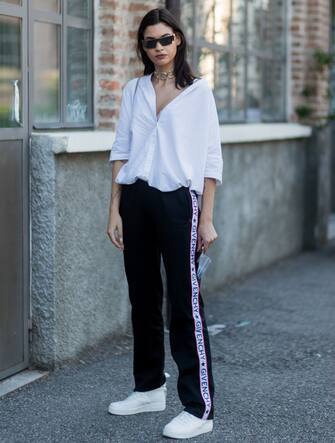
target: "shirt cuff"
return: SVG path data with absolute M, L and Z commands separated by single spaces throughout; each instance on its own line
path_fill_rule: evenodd
M 218 176 L 210 175 L 207 176 L 206 174 L 204 178 L 211 178 L 216 180 L 216 186 L 218 186 L 222 185 L 222 178 Z
M 130 156 L 124 153 L 113 153 L 113 151 L 110 155 L 109 160 L 111 162 L 115 160 L 128 160 L 129 157 Z

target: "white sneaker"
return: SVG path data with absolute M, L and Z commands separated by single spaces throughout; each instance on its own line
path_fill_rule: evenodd
M 110 403 L 108 410 L 109 413 L 119 415 L 129 415 L 138 413 L 143 412 L 148 412 L 161 411 L 165 410 L 166 406 L 166 399 L 167 391 L 166 382 L 162 386 L 153 390 L 142 392 L 134 391 L 124 400 Z
M 204 433 L 211 432 L 213 429 L 213 419 L 209 420 L 205 420 L 197 417 L 191 414 L 186 411 L 183 411 L 175 417 L 164 427 L 163 432 L 163 436 L 178 439 L 188 438 L 197 436 Z

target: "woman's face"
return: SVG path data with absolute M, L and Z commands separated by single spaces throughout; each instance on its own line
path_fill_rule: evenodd
M 144 50 L 149 58 L 154 64 L 156 69 L 161 70 L 168 70 L 173 69 L 174 63 L 174 59 L 177 51 L 177 47 L 181 41 L 180 37 L 175 33 L 172 28 L 164 23 L 159 23 L 155 25 L 147 26 L 144 32 L 144 39 L 147 40 L 154 38 L 155 39 L 163 37 L 174 34 L 174 39 L 171 44 L 164 46 L 158 41 L 155 48 L 147 48 L 142 44 Z M 163 54 L 163 57 L 156 57 Z

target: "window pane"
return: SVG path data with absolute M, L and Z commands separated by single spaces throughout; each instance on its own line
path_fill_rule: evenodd
M 180 19 L 187 39 L 189 44 L 191 43 L 192 39 L 194 24 L 194 6 L 193 8 L 194 3 L 193 0 L 184 0 L 182 6 Z
M 0 15 L 0 95 L 1 99 L 0 104 L 0 127 L 14 127 L 21 126 L 22 118 L 22 95 L 21 91 L 22 85 L 21 58 L 21 19 L 2 15 Z
M 230 15 L 230 2 L 219 0 L 208 0 L 201 2 L 196 2 L 196 11 L 197 23 L 196 27 L 198 35 L 202 37 L 209 42 L 224 45 L 228 45 L 228 31 Z
M 59 89 L 60 78 L 59 47 L 59 40 L 58 35 L 59 29 L 58 25 L 36 22 L 34 24 L 34 108 L 33 110 L 35 123 L 54 123 L 59 122 L 60 118 Z
M 274 52 L 277 56 L 282 56 L 284 47 L 285 40 L 284 25 L 285 25 L 284 16 L 284 8 L 282 0 L 274 0 L 270 1 L 266 0 L 253 0 L 253 2 L 249 2 L 248 19 L 248 41 L 250 49 L 267 49 Z
M 222 54 L 218 54 L 205 48 L 203 48 L 200 54 L 199 62 L 200 76 L 205 77 L 212 89 L 215 96 L 219 119 L 221 121 L 227 118 L 228 106 L 228 53 Z
M 245 18 L 245 0 L 233 0 L 232 5 L 232 11 L 230 21 L 231 19 L 231 43 L 233 48 L 243 48 L 245 44 L 246 39 Z
M 55 12 L 59 12 L 59 0 L 33 0 L 33 6 L 34 8 L 48 11 Z
M 285 118 L 285 67 L 281 61 L 267 60 L 263 60 L 263 79 L 262 83 L 263 87 L 262 100 L 262 121 L 283 121 Z
M 68 0 L 67 5 L 68 3 L 68 8 L 67 13 L 70 15 L 83 18 L 87 18 L 89 17 L 89 13 L 91 2 L 90 0 Z
M 214 52 L 206 48 L 203 48 L 200 53 L 198 62 L 199 70 L 200 75 L 206 78 L 210 86 L 213 88 L 215 83 L 214 69 L 215 67 L 215 57 Z
M 261 112 L 261 105 L 262 91 L 261 87 L 262 79 L 262 64 L 261 60 L 256 57 L 249 56 L 248 61 L 248 76 L 247 99 L 247 120 L 251 122 L 261 121 L 262 117 Z
M 67 66 L 67 84 L 68 88 L 67 93 L 67 122 L 74 123 L 84 122 L 88 120 L 88 115 L 89 97 L 91 88 L 90 73 L 90 39 L 91 35 L 90 31 L 71 27 L 68 27 L 67 56 L 70 62 Z
M 230 115 L 230 121 L 243 121 L 245 118 L 245 59 L 243 55 L 237 54 L 230 54 L 230 86 L 229 86 L 231 106 Z
M 215 98 L 220 122 L 235 121 L 242 121 L 244 117 L 244 60 L 243 56 L 233 55 L 226 51 L 221 53 L 212 51 L 204 47 L 200 52 L 198 63 L 199 67 L 199 72 L 201 76 L 205 77 L 212 88 Z
M 247 121 L 276 121 L 285 119 L 285 93 L 284 95 L 285 82 L 284 77 L 285 71 L 281 62 L 272 60 L 265 60 L 258 57 L 254 57 L 250 56 L 248 63 L 248 94 Z

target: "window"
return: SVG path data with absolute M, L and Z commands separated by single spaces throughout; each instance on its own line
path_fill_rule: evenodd
M 92 110 L 93 76 L 92 68 L 93 62 L 92 52 L 93 48 L 93 21 L 92 0 L 32 0 L 30 13 L 32 26 L 32 47 L 31 51 L 32 67 L 30 82 L 32 101 L 30 113 L 34 128 L 59 128 L 92 126 L 93 114 Z
M 267 122 L 282 121 L 286 119 L 286 1 L 282 0 L 207 0 L 200 2 L 193 0 L 181 1 L 181 21 L 185 29 L 190 48 L 189 58 L 192 62 L 193 69 L 200 75 L 206 77 L 212 87 L 216 100 L 220 122 Z
M 22 23 L 20 18 L 4 15 L 0 15 L 0 128 L 9 128 L 22 126 L 22 79 L 21 50 Z

